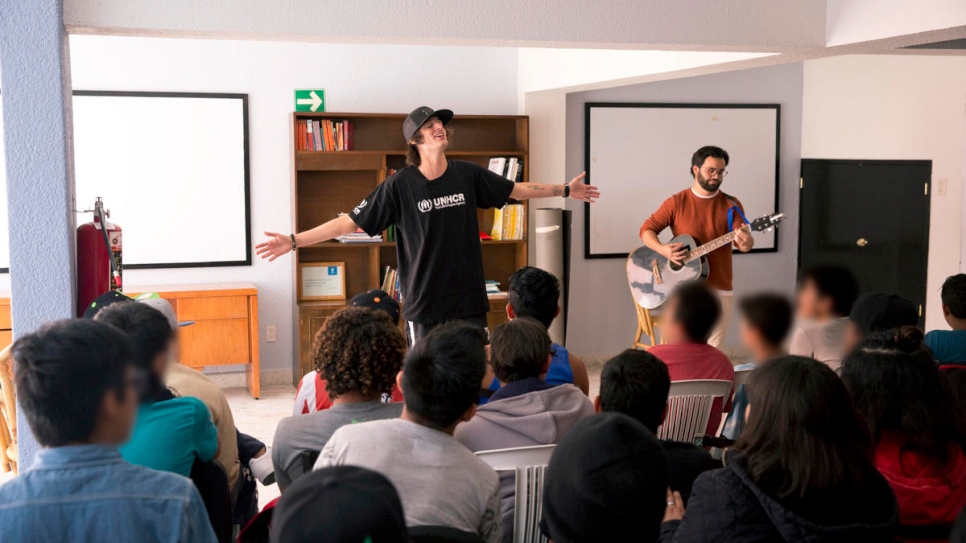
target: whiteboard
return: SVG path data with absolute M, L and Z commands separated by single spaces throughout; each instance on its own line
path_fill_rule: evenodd
M 740 201 L 749 220 L 778 210 L 779 136 L 780 105 L 774 104 L 723 105 L 703 104 L 586 103 L 585 120 L 586 143 L 585 157 L 588 182 L 601 188 L 601 198 L 594 204 L 588 204 L 585 222 L 585 258 L 624 258 L 642 244 L 639 235 L 640 226 L 668 197 L 693 185 L 693 175 L 689 175 L 692 154 L 701 147 L 712 144 L 729 152 L 728 174 L 721 186 L 722 190 Z M 755 234 L 755 251 L 777 251 L 775 231 Z M 665 242 L 672 237 L 669 228 L 659 238 Z
M 123 267 L 146 268 L 251 265 L 251 252 L 247 118 L 247 94 L 148 93 L 75 91 L 73 101 L 76 210 L 92 209 L 96 198 L 101 196 L 114 221 L 123 229 Z M 92 221 L 92 214 L 80 214 L 77 224 Z

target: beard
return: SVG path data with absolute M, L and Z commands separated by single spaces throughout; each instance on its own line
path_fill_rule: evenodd
M 720 186 L 721 182 L 720 180 L 712 180 L 704 177 L 700 171 L 697 174 L 697 180 L 700 186 L 706 191 L 712 193 L 718 190 Z

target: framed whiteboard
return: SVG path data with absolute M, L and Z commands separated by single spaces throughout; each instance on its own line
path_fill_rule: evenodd
M 251 265 L 251 242 L 247 94 L 75 91 L 73 97 L 73 121 L 76 209 L 91 209 L 96 197 L 102 197 L 106 208 L 111 210 L 111 220 L 123 228 L 123 267 L 131 269 Z M 92 214 L 80 214 L 77 223 L 92 221 Z
M 693 185 L 693 175 L 689 174 L 692 154 L 701 147 L 712 144 L 726 150 L 731 157 L 721 189 L 740 201 L 749 220 L 768 213 L 777 212 L 780 163 L 780 104 L 607 103 L 592 102 L 585 104 L 585 166 L 588 182 L 601 188 L 601 198 L 594 204 L 585 204 L 585 258 L 624 258 L 642 244 L 639 235 L 640 226 L 668 197 Z M 777 235 L 773 232 L 753 233 L 756 242 L 753 252 L 777 252 Z M 671 238 L 670 228 L 659 236 L 664 243 Z

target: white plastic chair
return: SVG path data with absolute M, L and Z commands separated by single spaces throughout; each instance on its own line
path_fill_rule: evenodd
M 748 383 L 747 382 L 755 368 L 745 370 L 735 371 L 734 386 L 734 391 L 738 389 L 740 385 Z
M 497 471 L 515 471 L 515 498 L 513 543 L 545 543 L 547 540 L 540 531 L 539 525 L 542 513 L 542 499 L 544 475 L 555 445 L 546 445 L 477 452 L 477 456 Z
M 691 380 L 685 381 L 671 382 L 668 401 L 668 412 L 665 422 L 658 428 L 658 439 L 694 443 L 696 437 L 704 435 L 711 416 L 713 403 L 716 398 L 722 398 L 721 406 L 726 405 L 734 383 L 726 380 Z

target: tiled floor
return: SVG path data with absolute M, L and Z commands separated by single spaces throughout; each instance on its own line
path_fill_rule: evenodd
M 261 387 L 261 398 L 257 400 L 253 399 L 245 388 L 236 388 L 224 389 L 232 410 L 237 430 L 257 438 L 267 444 L 271 445 L 278 422 L 283 418 L 292 414 L 295 390 L 292 386 L 281 385 L 275 386 Z M 259 503 L 260 507 L 279 496 L 278 486 L 274 484 L 268 487 L 262 486 L 259 482 Z

